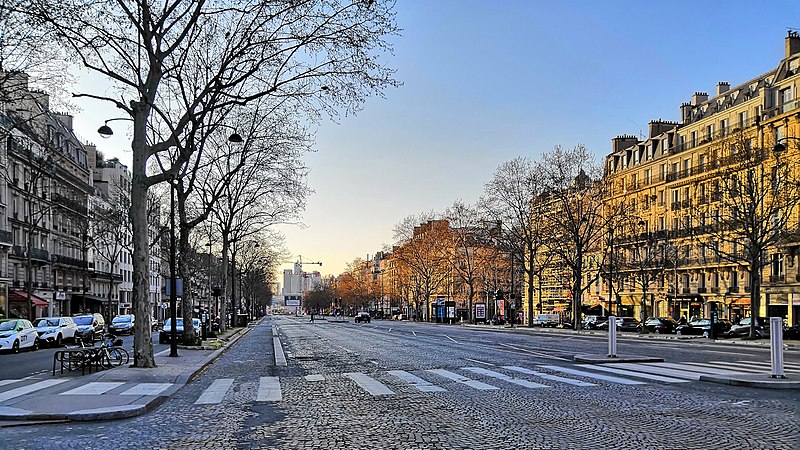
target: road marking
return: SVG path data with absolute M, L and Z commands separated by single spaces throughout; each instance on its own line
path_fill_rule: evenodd
M 231 386 L 234 380 L 231 378 L 225 378 L 223 379 L 216 379 L 201 395 L 195 403 L 196 404 L 220 404 L 228 390 Z
M 376 380 L 362 373 L 344 373 L 344 375 L 354 381 L 361 387 L 374 396 L 387 395 L 391 395 L 395 394 L 388 387 Z
M 60 393 L 60 395 L 101 395 L 126 383 L 122 382 L 90 382 L 84 385 L 68 391 Z
M 496 367 L 496 365 L 488 362 L 467 358 L 463 358 L 467 361 L 469 361 L 473 362 L 490 366 L 495 367 Z
M 655 366 L 687 371 L 690 372 L 697 372 L 706 374 L 727 375 L 742 375 L 747 373 L 730 370 L 720 369 L 705 366 L 701 367 L 695 365 L 689 364 L 667 363 L 650 363 Z
M 580 367 L 592 370 L 597 370 L 617 374 L 663 382 L 668 383 L 685 383 L 690 380 L 668 377 L 655 374 L 623 370 L 615 368 L 616 364 L 611 366 L 596 364 L 597 365 L 587 364 L 579 364 L 578 367 Z
M 24 380 L 22 379 L 8 379 L 4 380 L 0 380 L 0 386 L 16 383 Z
M 587 377 L 619 384 L 632 385 L 636 385 L 647 384 L 642 382 L 616 377 L 592 373 L 559 366 L 549 365 L 544 365 L 538 366 L 547 369 L 568 374 Z
M 64 379 L 55 379 L 53 380 L 45 380 L 29 385 L 9 390 L 0 394 L 0 402 L 18 397 L 30 393 L 53 386 L 54 386 L 69 380 Z
M 446 392 L 444 388 L 434 385 L 423 379 L 405 371 L 399 370 L 388 371 L 389 374 L 398 378 L 415 387 L 422 392 Z
M 392 330 L 392 328 L 388 328 L 388 331 L 386 332 L 391 332 Z
M 583 387 L 596 386 L 596 384 L 574 379 L 566 378 L 534 371 L 526 368 L 515 366 L 504 366 L 503 368 L 521 373 L 538 377 L 548 380 Z
M 154 356 L 163 356 L 169 353 L 170 351 L 170 349 L 166 349 L 166 350 L 161 351 L 155 354 Z
M 511 377 L 502 373 L 478 367 L 465 367 L 465 369 L 481 375 L 492 377 L 504 381 L 528 388 L 546 388 L 550 386 L 522 379 Z
M 444 337 L 445 337 L 454 343 L 459 343 L 456 340 L 447 335 L 444 335 Z
M 476 380 L 472 380 L 463 376 L 443 369 L 432 369 L 427 371 L 471 387 L 475 389 L 482 390 L 498 390 L 499 388 Z
M 275 336 L 273 338 L 273 344 L 275 364 L 277 366 L 287 366 L 287 362 L 279 337 Z
M 139 384 L 125 391 L 120 393 L 120 395 L 149 396 L 156 396 L 173 385 L 172 383 L 139 383 Z
M 412 330 L 412 334 L 416 337 L 417 336 L 416 332 Z
M 282 400 L 282 393 L 280 383 L 278 377 L 260 377 L 259 382 L 259 386 L 256 401 L 261 402 L 277 402 Z
M 320 374 L 313 374 L 309 375 L 306 375 L 305 378 L 307 381 L 314 382 L 324 381 L 324 376 Z
M 757 362 L 751 361 L 738 361 L 738 363 L 745 364 L 750 367 L 761 367 L 765 370 L 771 370 L 771 361 L 761 361 Z M 784 367 L 785 371 L 791 371 L 800 370 L 800 364 L 784 362 Z M 789 368 L 791 370 L 785 370 Z
M 569 359 L 564 358 L 550 355 L 539 352 L 534 351 L 527 349 L 514 346 L 507 344 L 500 343 L 499 345 L 513 349 L 519 351 L 531 354 L 540 357 L 548 359 L 553 359 L 563 361 L 569 361 Z
M 664 375 L 672 377 L 685 379 L 689 380 L 698 381 L 701 375 L 698 373 L 694 373 L 653 366 L 648 364 L 620 363 L 614 363 L 615 367 L 627 368 L 633 371 L 660 375 Z

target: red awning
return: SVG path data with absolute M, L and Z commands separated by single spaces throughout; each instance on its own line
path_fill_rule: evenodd
M 26 292 L 22 291 L 14 290 L 10 290 L 10 294 L 9 299 L 12 302 L 28 302 L 28 296 Z M 48 302 L 32 294 L 32 301 L 35 307 L 46 307 L 50 304 Z

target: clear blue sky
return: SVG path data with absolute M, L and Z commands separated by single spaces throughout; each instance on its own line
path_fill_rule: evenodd
M 738 85 L 774 68 L 783 56 L 787 27 L 800 28 L 800 0 L 757 2 L 672 1 L 668 2 L 624 1 L 398 0 L 397 19 L 404 32 L 395 41 L 395 56 L 389 60 L 404 86 L 386 92 L 386 98 L 371 98 L 358 116 L 343 118 L 340 124 L 322 123 L 317 133 L 316 152 L 305 158 L 311 170 L 309 183 L 316 192 L 309 200 L 304 218 L 308 228 L 282 227 L 290 251 L 306 260 L 323 261 L 322 273 L 340 274 L 347 262 L 370 255 L 391 243 L 393 225 L 410 214 L 432 210 L 441 211 L 458 199 L 471 203 L 477 199 L 497 165 L 518 156 L 536 157 L 558 145 L 584 144 L 600 158 L 609 151 L 611 139 L 618 134 L 646 134 L 648 122 L 654 119 L 677 120 L 680 103 L 688 101 L 696 90 L 713 94 L 719 80 Z M 117 116 L 116 112 L 85 101 L 75 123 L 81 136 L 93 136 L 102 119 Z M 106 154 L 130 161 L 127 142 L 93 139 Z

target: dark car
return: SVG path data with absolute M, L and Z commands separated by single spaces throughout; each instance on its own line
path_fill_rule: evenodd
M 98 313 L 94 313 L 92 314 L 87 314 L 74 316 L 72 321 L 77 325 L 78 329 L 75 337 L 90 342 L 103 339 L 105 331 L 105 321 L 102 315 Z
M 620 331 L 637 331 L 640 323 L 638 319 L 631 317 L 622 317 L 617 319 L 617 326 Z
M 128 334 L 132 335 L 134 331 L 135 319 L 135 315 L 119 315 L 114 318 L 109 326 L 109 332 L 117 335 Z
M 588 315 L 584 317 L 582 325 L 584 329 L 589 330 L 598 329 L 599 326 L 604 323 L 607 322 L 608 318 L 603 316 L 593 315 Z M 607 330 L 607 324 L 606 327 Z
M 741 319 L 739 323 L 734 325 L 728 330 L 726 335 L 730 337 L 745 337 L 749 336 L 752 317 L 747 317 L 742 319 Z M 759 337 L 765 337 L 769 336 L 769 319 L 761 317 L 762 318 L 757 318 L 756 325 L 756 335 Z
M 370 323 L 371 321 L 371 316 L 366 312 L 360 312 L 358 313 L 357 313 L 354 319 L 355 324 L 356 323 L 365 322 Z
M 659 334 L 673 333 L 679 325 L 677 321 L 670 317 L 660 317 L 662 318 L 651 317 L 638 327 L 639 331 L 644 331 Z
M 171 343 L 172 329 L 171 318 L 166 319 L 163 327 L 159 334 L 158 342 L 161 344 Z M 175 319 L 177 325 L 175 329 L 176 340 L 183 340 L 184 322 L 182 316 Z M 196 336 L 201 336 L 201 323 L 199 318 L 192 318 L 192 323 Z

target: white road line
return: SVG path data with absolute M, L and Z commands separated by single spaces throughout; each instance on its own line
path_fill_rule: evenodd
M 392 395 L 395 393 L 386 386 L 378 381 L 362 373 L 344 373 L 344 376 L 350 378 L 365 390 L 374 396 L 388 395 Z
M 0 402 L 18 397 L 30 393 L 53 386 L 54 386 L 67 381 L 66 379 L 54 379 L 50 380 L 45 380 L 29 385 L 9 390 L 0 394 Z
M 278 377 L 260 377 L 259 382 L 259 386 L 257 394 L 256 401 L 261 402 L 277 402 L 282 400 L 282 393 L 280 383 Z
M 205 390 L 194 404 L 220 404 L 228 390 L 231 386 L 234 380 L 231 378 L 225 378 L 221 379 L 217 379 Z
M 287 361 L 279 337 L 275 336 L 273 338 L 273 344 L 275 364 L 277 366 L 287 366 Z
M 417 336 L 416 332 L 412 330 L 412 334 L 416 337 Z
M 496 367 L 496 365 L 491 363 L 474 359 L 468 358 L 463 358 L 467 361 L 469 361 L 477 363 L 482 364 L 493 367 Z
M 463 369 L 482 375 L 491 377 L 514 384 L 528 388 L 548 388 L 550 386 L 518 378 L 511 377 L 502 373 L 478 367 L 466 367 Z
M 705 366 L 701 367 L 695 366 L 697 365 L 672 363 L 662 362 L 664 363 L 651 363 L 652 365 L 674 369 L 706 374 L 727 375 L 737 375 L 748 374 L 745 372 L 739 372 L 731 370 L 719 369 Z
M 456 340 L 447 335 L 444 335 L 444 337 L 445 337 L 451 341 L 455 343 L 459 343 Z
M 60 395 L 101 395 L 126 383 L 122 382 L 90 382 L 86 384 L 65 392 L 60 393 Z
M 439 386 L 434 385 L 423 379 L 405 371 L 399 370 L 393 370 L 386 372 L 391 375 L 413 386 L 423 392 L 444 392 L 447 390 Z
M 696 381 L 700 379 L 701 374 L 697 373 L 683 371 L 654 366 L 651 366 L 650 363 L 614 363 L 614 367 L 629 369 L 633 371 L 673 377 Z
M 542 358 L 549 359 L 553 359 L 563 361 L 569 361 L 569 359 L 550 355 L 544 353 L 538 352 L 523 348 L 501 343 L 499 345 L 519 351 L 531 354 Z
M 503 368 L 521 373 L 538 377 L 548 380 L 572 385 L 576 386 L 585 387 L 596 386 L 596 384 L 574 379 L 566 378 L 544 373 L 539 372 L 531 370 L 526 368 L 515 366 L 504 366 Z
M 305 378 L 307 381 L 314 382 L 324 381 L 324 376 L 320 374 L 309 374 L 311 375 L 306 375 Z
M 427 371 L 457 382 L 471 387 L 475 389 L 482 390 L 498 390 L 499 388 L 479 381 L 470 379 L 455 373 L 442 369 L 432 369 Z
M 619 384 L 634 385 L 647 384 L 642 382 L 616 377 L 592 373 L 559 366 L 549 365 L 537 366 L 547 369 L 572 375 L 581 376 L 595 379 Z
M 0 386 L 16 383 L 24 380 L 21 379 L 8 379 L 4 380 L 0 380 Z
M 621 375 L 625 375 L 633 377 L 646 379 L 668 383 L 687 383 L 689 380 L 663 376 L 661 375 L 624 370 L 615 368 L 616 364 L 607 365 L 579 364 L 578 367 L 580 367 L 592 370 L 597 370 Z
M 737 361 L 750 367 L 762 367 L 766 370 L 771 369 L 771 361 L 757 361 L 759 362 L 751 361 Z M 797 370 L 800 371 L 800 364 L 790 363 L 784 362 L 784 368 L 793 371 Z
M 167 349 L 154 354 L 156 355 L 153 356 L 163 356 L 169 353 L 170 351 L 169 347 L 168 349 Z
M 147 396 L 156 396 L 173 385 L 172 383 L 140 383 L 135 386 L 125 391 L 120 393 L 120 395 Z
M 735 352 L 725 351 L 710 350 L 702 349 L 693 349 L 691 350 L 706 353 L 718 353 L 726 355 L 735 355 L 751 357 L 755 355 L 751 355 L 753 354 Z

